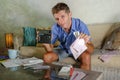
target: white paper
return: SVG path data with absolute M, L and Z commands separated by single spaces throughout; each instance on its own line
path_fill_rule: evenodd
M 20 65 L 18 64 L 17 64 L 13 61 L 15 60 L 10 59 L 8 60 L 7 60 L 4 62 L 1 63 L 7 68 L 12 67 L 16 67 Z
M 69 76 L 70 74 L 70 68 L 72 67 L 68 66 L 63 66 L 60 70 L 58 74 L 58 76 Z
M 22 61 L 22 64 L 20 65 L 27 66 L 35 64 L 42 63 L 44 61 L 42 59 L 38 59 L 38 58 L 33 57 L 31 58 L 24 59 L 20 60 Z
M 87 45 L 86 47 L 84 39 L 77 38 L 72 44 L 70 47 L 71 52 L 72 52 L 75 59 L 76 59 L 87 49 Z
M 76 71 L 74 71 L 70 79 L 71 80 L 82 80 L 86 75 L 84 72 Z
M 41 63 L 44 61 L 41 59 L 37 59 L 39 58 L 31 57 L 33 58 L 20 59 L 11 59 L 7 60 L 4 62 L 1 63 L 7 68 L 11 67 L 22 66 L 20 65 L 25 66 L 36 64 Z

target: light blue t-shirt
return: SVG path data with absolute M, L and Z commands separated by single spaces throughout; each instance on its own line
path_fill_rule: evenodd
M 63 27 L 60 27 L 57 23 L 52 26 L 52 35 L 51 44 L 53 44 L 57 41 L 56 40 L 60 41 L 60 47 L 59 45 L 60 48 L 65 50 L 68 54 L 71 54 L 70 47 L 71 44 L 75 41 L 76 37 L 74 36 L 74 32 L 79 31 L 79 33 L 83 33 L 89 35 L 90 35 L 89 31 L 85 23 L 83 23 L 80 19 L 72 18 L 72 24 L 71 29 L 69 33 L 67 33 L 61 28 Z

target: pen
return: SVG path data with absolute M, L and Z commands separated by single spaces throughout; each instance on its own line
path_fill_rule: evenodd
M 76 73 L 72 80 L 76 80 L 75 79 L 78 75 L 78 73 Z

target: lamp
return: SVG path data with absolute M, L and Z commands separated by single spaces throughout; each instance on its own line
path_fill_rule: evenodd
M 13 47 L 13 33 L 5 33 L 5 38 L 6 48 L 13 49 L 14 45 Z

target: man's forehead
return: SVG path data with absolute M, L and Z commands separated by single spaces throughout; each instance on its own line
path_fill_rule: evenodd
M 59 12 L 54 14 L 55 17 L 68 14 L 68 12 L 67 14 L 65 10 L 63 10 L 59 11 Z

